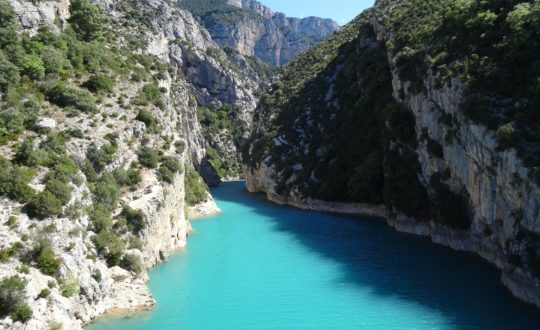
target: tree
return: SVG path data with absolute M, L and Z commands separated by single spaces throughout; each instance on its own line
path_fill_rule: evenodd
M 70 11 L 71 15 L 69 22 L 73 28 L 84 40 L 91 41 L 99 38 L 103 36 L 107 29 L 108 20 L 102 8 L 96 5 L 93 5 L 90 0 L 71 0 Z
M 19 80 L 19 74 L 18 67 L 16 66 L 8 60 L 2 51 L 0 51 L 0 91 L 5 92 L 11 87 L 17 84 Z

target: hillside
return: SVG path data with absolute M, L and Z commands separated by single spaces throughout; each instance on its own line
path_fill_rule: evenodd
M 214 137 L 227 147 L 233 143 L 226 128 L 220 127 L 215 136 L 207 133 L 206 122 L 201 125 L 198 118 L 203 107 L 216 114 L 221 109 L 235 109 L 231 127 L 241 127 L 250 121 L 261 79 L 242 55 L 225 53 L 188 12 L 178 8 L 175 1 L 158 0 L 149 2 L 68 0 L 38 1 L 0 0 L 0 233 L 0 329 L 78 329 L 104 313 L 152 307 L 155 303 L 146 285 L 147 269 L 165 260 L 171 252 L 185 245 L 190 228 L 187 218 L 197 212 L 210 213 L 218 211 L 198 171 L 208 180 L 219 180 L 210 164 L 219 158 L 209 145 Z
M 539 1 L 507 1 L 503 2 L 382 0 L 332 36 L 283 67 L 255 111 L 250 141 L 244 151 L 245 173 L 249 190 L 266 192 L 269 198 L 280 203 L 318 210 L 354 209 L 356 213 L 385 215 L 391 225 L 402 231 L 428 236 L 434 241 L 461 250 L 476 252 L 502 269 L 504 283 L 516 296 L 540 306 L 539 276 L 540 235 L 538 168 L 537 150 L 540 145 L 537 134 L 539 101 L 540 5 Z
M 281 13 L 276 13 L 254 0 L 179 0 L 180 6 L 192 12 L 209 32 L 217 43 L 224 47 L 230 47 L 253 61 L 259 60 L 272 67 L 283 65 L 294 59 L 296 55 L 330 35 L 340 27 L 333 20 L 314 17 L 302 18 L 290 18 Z

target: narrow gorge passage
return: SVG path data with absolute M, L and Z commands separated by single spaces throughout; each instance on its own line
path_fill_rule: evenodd
M 103 319 L 87 328 L 88 330 L 125 329 L 398 329 L 534 329 L 540 320 L 540 316 L 535 308 L 517 300 L 500 284 L 500 272 L 494 267 L 477 257 L 432 244 L 428 240 L 396 232 L 379 219 L 346 217 L 302 211 L 273 204 L 256 195 L 245 191 L 243 182 L 225 184 L 211 190 L 223 214 L 192 222 L 195 232 L 190 238 L 186 249 L 151 271 L 149 286 L 158 303 L 153 311 L 129 317 Z

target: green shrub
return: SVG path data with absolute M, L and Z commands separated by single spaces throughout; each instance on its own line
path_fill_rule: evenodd
M 100 283 L 102 280 L 102 274 L 100 270 L 98 269 L 97 269 L 92 273 L 92 277 L 96 282 Z
M 44 218 L 59 215 L 62 211 L 63 203 L 54 195 L 48 191 L 45 191 L 38 193 L 36 197 L 30 202 L 29 206 L 30 214 L 34 216 L 40 218 Z
M 2 279 L 0 282 L 0 317 L 5 317 L 10 315 L 14 321 L 20 321 L 24 323 L 31 318 L 32 312 L 28 305 L 24 302 L 26 294 L 26 290 L 25 288 L 26 284 L 22 279 L 17 276 L 13 276 L 11 277 Z
M 185 200 L 188 205 L 195 205 L 208 199 L 208 188 L 201 177 L 200 177 L 199 173 L 192 169 L 188 169 L 186 172 L 185 181 L 185 190 L 186 188 Z
M 499 148 L 505 149 L 514 146 L 517 141 L 517 134 L 515 129 L 512 124 L 506 124 L 499 127 L 496 132 L 496 138 L 499 145 Z
M 178 154 L 183 154 L 186 148 L 186 144 L 185 141 L 181 140 L 176 142 L 175 142 L 174 146 L 175 146 L 177 155 Z
M 118 200 L 120 189 L 116 182 L 110 173 L 105 173 L 100 179 L 92 188 L 93 198 L 94 204 L 97 205 L 102 204 L 100 205 L 106 206 L 108 210 L 112 212 L 116 206 Z
M 106 75 L 102 74 L 95 74 L 90 76 L 88 80 L 83 84 L 83 88 L 84 87 L 91 91 L 95 93 L 110 93 L 113 91 L 115 83 L 114 79 Z
M 89 41 L 97 39 L 101 37 L 106 33 L 108 26 L 108 19 L 105 11 L 100 6 L 92 4 L 92 2 L 88 0 L 71 0 L 70 11 L 71 15 L 69 21 L 72 27 L 84 40 Z
M 66 70 L 71 70 L 71 65 L 65 56 L 65 51 L 55 48 L 51 46 L 46 46 L 43 51 L 41 55 L 41 59 L 43 62 L 46 74 L 53 74 L 58 75 L 66 73 Z
M 41 247 L 36 259 L 37 268 L 45 275 L 53 276 L 57 271 L 61 263 L 61 259 L 57 258 L 54 252 L 50 246 Z
M 99 148 L 95 145 L 90 148 L 87 153 L 87 158 L 91 163 L 95 171 L 99 173 L 104 170 L 106 166 L 110 164 L 114 159 L 115 153 L 116 155 L 117 148 L 116 144 L 104 144 Z
M 138 155 L 138 159 L 140 163 L 144 166 L 148 168 L 155 168 L 158 166 L 160 158 L 158 153 L 154 149 L 147 147 L 143 147 L 139 150 Z
M 141 274 L 145 269 L 145 267 L 141 259 L 138 255 L 130 254 L 126 254 L 122 260 L 121 265 L 121 267 L 125 269 L 136 273 L 137 274 Z
M 89 91 L 68 85 L 63 82 L 59 82 L 47 91 L 45 91 L 49 101 L 61 107 L 72 107 L 83 112 L 93 112 L 97 110 L 96 103 L 96 99 Z
M 13 257 L 14 257 L 19 253 L 22 246 L 22 244 L 20 243 L 15 243 L 14 245 L 9 248 L 4 249 L 0 250 L 0 262 L 2 262 L 7 261 Z
M 136 169 L 131 169 L 127 170 L 127 171 L 122 168 L 117 168 L 112 173 L 118 185 L 125 187 L 125 186 L 132 187 L 136 186 L 141 180 L 141 177 L 140 170 Z
M 17 218 L 14 216 L 10 216 L 6 222 L 6 225 L 12 228 L 16 226 L 17 224 Z
M 135 234 L 137 234 L 146 227 L 146 220 L 145 216 L 143 212 L 139 210 L 135 210 L 130 207 L 125 205 L 121 214 L 126 220 L 127 224 L 129 230 Z
M 63 324 L 61 322 L 51 321 L 48 324 L 49 330 L 62 330 L 63 328 Z
M 144 244 L 140 237 L 136 236 L 130 236 L 129 241 L 129 245 L 130 249 L 137 249 L 142 251 L 144 247 Z
M 39 294 L 38 293 L 38 298 L 43 299 L 45 299 L 49 297 L 50 295 L 50 289 L 48 288 L 44 288 L 46 289 L 41 290 Z
M 155 117 L 150 112 L 143 109 L 140 109 L 138 113 L 136 120 L 140 121 L 144 123 L 145 123 L 147 130 L 149 133 L 155 133 L 157 129 L 157 121 Z
M 97 250 L 101 254 L 106 258 L 108 266 L 111 267 L 120 265 L 123 256 L 125 252 L 125 244 L 114 232 L 102 230 L 99 234 L 95 236 L 94 241 Z
M 62 205 L 66 205 L 69 201 L 71 198 L 71 193 L 72 189 L 69 185 L 62 182 L 57 179 L 51 179 L 49 180 L 48 180 L 45 187 L 45 191 L 48 191 L 58 199 Z
M 31 319 L 31 318 L 33 314 L 32 310 L 28 304 L 20 304 L 15 306 L 14 306 L 12 311 L 10 315 L 15 322 L 19 321 L 23 323 L 24 323 Z
M 68 298 L 71 297 L 78 295 L 80 292 L 80 285 L 77 279 L 72 278 L 68 280 L 64 283 L 64 284 L 60 286 L 60 292 L 63 296 Z
M 163 96 L 158 85 L 152 83 L 144 86 L 140 89 L 137 96 L 133 99 L 134 104 L 146 106 L 147 105 L 152 104 L 160 108 L 164 108 Z
M 89 217 L 91 222 L 93 226 L 93 230 L 98 233 L 104 230 L 110 230 L 112 227 L 112 222 L 111 213 L 107 206 L 100 204 L 94 204 L 94 205 L 89 213 Z
M 26 203 L 34 199 L 35 191 L 27 185 L 35 174 L 31 171 L 11 164 L 11 162 L 0 156 L 0 196 L 6 196 L 22 203 Z
M 183 170 L 182 165 L 178 160 L 172 157 L 162 157 L 161 164 L 159 168 L 158 173 L 160 180 L 164 181 L 168 183 L 172 183 L 175 175 Z
M 38 80 L 42 79 L 45 75 L 45 67 L 43 61 L 38 57 L 34 55 L 28 55 L 24 57 L 22 64 L 22 74 L 25 75 L 34 80 Z
M 7 92 L 11 88 L 17 85 L 20 79 L 18 67 L 8 60 L 1 49 L 0 52 L 0 91 Z

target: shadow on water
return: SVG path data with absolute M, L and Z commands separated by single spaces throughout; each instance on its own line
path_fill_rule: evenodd
M 434 244 L 427 239 L 401 233 L 393 230 L 381 219 L 341 216 L 315 213 L 284 207 L 279 207 L 265 200 L 263 195 L 251 194 L 245 190 L 243 182 L 225 184 L 212 190 L 213 195 L 220 201 L 248 204 L 256 212 L 268 218 L 273 222 L 275 230 L 292 235 L 301 243 L 313 252 L 338 264 L 343 270 L 343 276 L 339 282 L 357 285 L 363 288 L 369 288 L 375 296 L 392 297 L 417 303 L 430 309 L 438 311 L 457 324 L 463 324 L 468 329 L 536 329 L 540 323 L 540 311 L 530 305 L 518 301 L 500 284 L 500 271 L 490 264 L 480 258 L 470 254 L 453 251 L 448 248 Z

